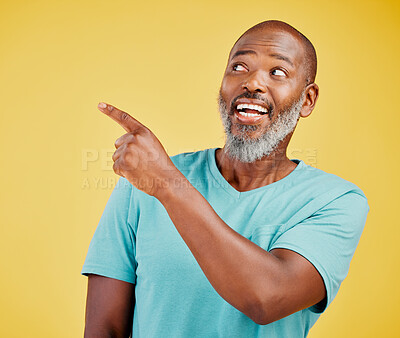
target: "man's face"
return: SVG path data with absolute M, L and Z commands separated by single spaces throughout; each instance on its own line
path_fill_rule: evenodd
M 240 161 L 251 162 L 271 153 L 280 141 L 293 131 L 299 116 L 304 98 L 305 80 L 305 74 L 303 68 L 303 48 L 301 42 L 291 35 L 285 32 L 271 28 L 261 31 L 248 33 L 239 40 L 231 51 L 221 86 L 219 100 L 221 115 L 227 135 L 227 148 L 242 147 L 243 149 L 232 149 L 231 155 L 235 155 Z M 244 149 L 246 154 L 239 155 Z

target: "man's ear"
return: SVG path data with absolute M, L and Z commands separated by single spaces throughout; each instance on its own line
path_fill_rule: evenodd
M 317 84 L 316 83 L 312 83 L 307 86 L 305 90 L 305 100 L 302 107 L 300 115 L 302 117 L 308 117 L 312 112 L 314 108 L 318 98 L 319 94 L 319 88 Z

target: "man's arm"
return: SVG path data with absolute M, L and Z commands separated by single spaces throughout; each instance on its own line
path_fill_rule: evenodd
M 85 338 L 107 338 L 111 337 L 126 338 L 130 337 L 132 326 L 132 322 L 135 303 L 135 286 L 134 284 L 118 280 L 97 275 L 91 274 L 88 279 L 88 286 L 85 321 Z
M 268 252 L 233 230 L 219 217 L 205 198 L 189 183 L 185 177 L 173 164 L 159 141 L 150 130 L 126 113 L 106 104 L 100 104 L 99 109 L 121 125 L 128 133 L 119 138 L 115 143 L 117 149 L 113 156 L 114 164 L 113 168 L 116 173 L 126 178 L 130 183 L 146 193 L 155 197 L 163 204 L 176 228 L 196 259 L 204 273 L 216 291 L 230 304 L 259 324 L 266 324 L 318 303 L 325 297 L 325 287 L 322 278 L 312 264 L 302 256 L 290 250 L 278 249 Z
M 324 299 L 326 293 L 323 279 L 313 265 L 306 259 L 293 251 L 284 249 L 276 249 L 268 252 L 233 230 L 219 217 L 208 202 L 192 185 L 187 182 L 180 187 L 166 188 L 157 196 L 166 209 L 172 221 L 183 239 L 193 254 L 204 273 L 217 292 L 229 303 L 252 319 L 256 323 L 264 325 L 289 315 L 295 312 L 313 305 Z M 181 183 L 186 179 L 181 176 Z

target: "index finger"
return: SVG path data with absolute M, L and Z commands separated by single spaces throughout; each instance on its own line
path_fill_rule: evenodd
M 125 112 L 120 110 L 117 108 L 111 105 L 107 104 L 101 101 L 98 105 L 99 110 L 104 113 L 110 117 L 124 128 L 127 132 L 131 132 L 139 128 L 144 127 L 141 123 L 132 117 L 132 116 Z

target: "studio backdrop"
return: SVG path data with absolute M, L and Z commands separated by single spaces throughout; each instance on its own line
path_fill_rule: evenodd
M 365 192 L 371 209 L 348 275 L 336 298 L 311 331 L 311 338 L 362 337 L 396 337 L 400 336 L 399 307 L 399 224 L 397 215 L 399 183 L 398 129 L 400 121 L 398 109 L 400 42 L 400 6 L 398 1 L 236 1 L 95 1 L 5 0 L 0 3 L 0 151 L 1 156 L 0 233 L 0 301 L 0 337 L 60 338 L 79 337 L 83 335 L 87 278 L 79 275 L 89 244 L 108 198 L 118 178 L 112 170 L 113 143 L 125 131 L 97 110 L 97 103 L 103 101 L 125 110 L 152 130 L 171 156 L 181 152 L 223 146 L 224 136 L 217 107 L 217 95 L 230 49 L 240 34 L 258 22 L 270 19 L 282 20 L 296 27 L 312 41 L 317 51 L 318 67 L 316 82 L 320 88 L 320 96 L 312 115 L 300 121 L 289 148 L 288 156 L 337 175 L 356 184 Z

